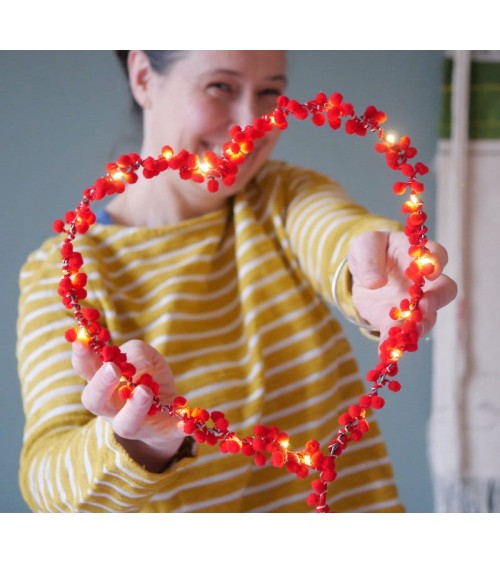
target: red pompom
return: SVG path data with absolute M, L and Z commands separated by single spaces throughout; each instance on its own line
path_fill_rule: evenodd
M 117 346 L 110 345 L 106 345 L 102 348 L 101 353 L 102 361 L 105 362 L 111 361 L 111 362 L 115 361 L 116 356 L 121 352 Z
M 183 429 L 186 434 L 193 434 L 197 428 L 195 423 L 193 420 L 189 419 L 184 422 Z
M 181 408 L 185 406 L 187 404 L 187 400 L 183 397 L 182 396 L 178 396 L 174 398 L 173 402 L 173 406 L 177 408 Z
M 311 455 L 319 451 L 320 447 L 320 443 L 316 440 L 310 440 L 306 443 L 305 447 L 308 454 Z
M 277 99 L 277 106 L 280 107 L 285 107 L 287 106 L 289 102 L 289 98 L 288 97 L 284 95 L 280 95 Z
M 326 120 L 325 115 L 322 113 L 317 113 L 312 116 L 312 122 L 317 126 L 321 126 L 325 124 Z
M 318 92 L 315 98 L 315 102 L 320 105 L 326 104 L 325 103 L 329 100 L 324 92 Z
M 363 413 L 363 409 L 358 405 L 351 405 L 348 409 L 349 414 L 353 417 L 355 418 L 359 418 L 362 414 Z
M 360 441 L 362 438 L 362 432 L 356 428 L 351 430 L 351 439 L 354 441 Z
M 153 416 L 157 414 L 161 409 L 159 405 L 157 403 L 153 402 L 151 405 L 147 414 L 149 416 Z
M 362 408 L 369 408 L 371 405 L 371 398 L 369 395 L 365 395 L 361 397 L 360 398 L 359 403 Z
M 321 475 L 322 479 L 326 482 L 331 482 L 335 480 L 337 475 L 334 469 L 328 468 L 323 471 Z
M 381 397 L 377 395 L 373 395 L 371 399 L 371 407 L 374 409 L 379 409 L 383 408 L 385 404 L 385 400 Z
M 366 433 L 369 429 L 369 425 L 366 419 L 362 419 L 358 422 L 357 426 L 357 430 L 358 430 L 363 433 Z
M 327 488 L 326 483 L 318 479 L 311 481 L 311 485 L 314 491 L 319 494 L 322 494 L 326 489 Z
M 282 467 L 284 464 L 286 460 L 286 455 L 283 451 L 279 450 L 272 452 L 271 460 L 271 464 L 276 467 Z
M 58 219 L 53 222 L 53 230 L 57 233 L 61 233 L 64 231 L 65 223 L 60 219 Z
M 97 320 L 100 318 L 100 313 L 96 309 L 87 307 L 89 308 L 83 308 L 81 312 L 84 318 L 90 322 Z
M 210 179 L 207 184 L 207 188 L 209 192 L 213 193 L 217 192 L 219 188 L 219 184 L 217 180 L 213 179 Z
M 320 496 L 314 493 L 310 493 L 312 494 L 309 494 L 306 501 L 308 505 L 312 507 L 315 507 L 319 504 L 320 500 Z
M 341 93 L 335 92 L 330 97 L 330 102 L 335 106 L 337 106 L 341 104 L 343 100 L 343 97 Z
M 255 450 L 254 449 L 250 444 L 246 443 L 245 442 L 242 446 L 241 451 L 242 449 L 242 454 L 246 456 L 252 456 L 255 454 Z
M 205 443 L 206 439 L 206 436 L 204 431 L 198 428 L 197 428 L 194 433 L 193 436 L 194 440 L 198 443 L 201 444 Z
M 77 333 L 75 329 L 73 328 L 66 330 L 65 335 L 65 339 L 70 343 L 71 343 L 75 342 L 77 337 Z
M 345 124 L 345 130 L 348 134 L 352 134 L 356 133 L 358 124 L 356 120 L 357 119 L 349 119 Z
M 210 432 L 208 432 L 205 437 L 206 444 L 210 446 L 214 446 L 217 442 L 218 440 L 217 436 L 213 434 Z
M 406 163 L 401 166 L 401 171 L 405 176 L 412 177 L 414 174 L 414 170 L 413 166 L 407 163 Z
M 338 420 L 339 425 L 342 426 L 346 426 L 352 422 L 353 420 L 352 416 L 351 415 L 347 413 L 342 413 L 344 414 L 341 414 Z
M 257 452 L 255 455 L 254 460 L 255 465 L 259 466 L 263 466 L 265 465 L 267 460 L 266 456 L 262 453 L 261 452 Z
M 401 384 L 397 381 L 393 380 L 389 382 L 388 387 L 390 391 L 395 392 L 399 392 L 401 388 Z
M 403 195 L 407 189 L 408 183 L 398 181 L 394 183 L 393 188 L 393 192 L 397 195 Z
M 65 219 L 66 223 L 71 223 L 75 220 L 76 216 L 76 212 L 74 211 L 68 211 L 65 215 Z
M 423 175 L 427 174 L 429 170 L 427 166 L 423 163 L 419 162 L 415 164 L 415 169 L 418 174 Z
M 118 393 L 119 397 L 123 400 L 125 400 L 129 399 L 132 393 L 132 388 L 128 385 L 123 385 L 118 389 Z

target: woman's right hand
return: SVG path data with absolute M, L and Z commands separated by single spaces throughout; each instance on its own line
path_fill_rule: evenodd
M 95 353 L 88 347 L 76 342 L 73 345 L 72 363 L 76 372 L 88 382 L 82 394 L 82 403 L 90 412 L 107 420 L 111 425 L 118 441 L 134 460 L 151 472 L 161 472 L 176 453 L 186 436 L 181 428 L 181 424 L 167 413 L 159 412 L 152 416 L 147 415 L 153 401 L 153 394 L 149 386 L 137 385 L 129 399 L 124 400 L 119 397 L 117 390 L 120 383 L 120 372 L 116 365 L 110 362 L 102 364 Z M 152 347 L 140 340 L 131 340 L 119 348 L 127 355 L 127 360 L 137 368 L 137 375 L 148 372 L 160 386 L 159 398 L 162 403 L 170 404 L 176 395 L 173 374 L 165 359 Z

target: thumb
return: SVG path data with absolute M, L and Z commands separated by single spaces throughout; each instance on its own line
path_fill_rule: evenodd
M 373 231 L 364 233 L 353 238 L 350 244 L 348 257 L 349 267 L 354 280 L 367 289 L 376 289 L 384 286 L 388 282 L 387 271 L 387 258 L 388 232 Z

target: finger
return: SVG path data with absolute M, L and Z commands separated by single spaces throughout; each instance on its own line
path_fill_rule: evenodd
M 445 248 L 441 245 L 433 241 L 429 241 L 427 245 L 432 257 L 435 265 L 434 271 L 426 277 L 430 280 L 434 280 L 438 278 L 442 273 L 444 269 L 448 262 L 448 254 Z
M 120 373 L 118 368 L 112 362 L 107 362 L 98 369 L 83 391 L 82 396 L 82 404 L 91 412 L 97 415 L 108 416 L 113 413 L 110 403 L 111 398 L 120 380 Z
M 349 249 L 348 262 L 351 273 L 361 285 L 369 289 L 375 289 L 384 286 L 387 282 L 387 269 L 386 262 L 388 238 L 388 233 L 384 232 L 374 231 L 361 234 L 351 240 Z
M 99 359 L 90 347 L 77 341 L 72 344 L 72 361 L 73 369 L 82 377 L 88 381 L 93 377 L 96 372 L 102 365 Z
M 420 302 L 420 309 L 424 317 L 435 314 L 440 309 L 446 306 L 456 298 L 457 294 L 457 284 L 445 274 L 441 274 L 437 279 L 428 284 L 427 288 L 424 288 L 424 294 Z
M 139 385 L 134 390 L 131 396 L 113 419 L 113 430 L 117 435 L 127 439 L 134 439 L 137 435 L 148 413 L 153 401 L 153 394 L 151 390 L 143 385 Z
M 141 340 L 131 340 L 122 345 L 121 349 L 127 356 L 128 361 L 132 363 L 136 368 L 138 374 L 146 372 L 151 374 L 157 381 L 161 383 L 161 394 L 164 399 L 172 398 L 175 394 L 173 374 L 170 367 L 163 356 L 153 347 Z

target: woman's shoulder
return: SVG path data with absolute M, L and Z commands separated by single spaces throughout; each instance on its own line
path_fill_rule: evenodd
M 333 198 L 337 201 L 347 199 L 347 194 L 339 183 L 324 173 L 298 165 L 282 161 L 268 161 L 261 169 L 254 180 L 254 188 L 259 198 L 264 198 L 270 203 L 275 199 L 282 205 L 288 206 L 291 202 L 300 200 L 304 198 L 315 197 L 319 194 L 323 194 L 326 198 Z
M 336 182 L 327 176 L 327 175 L 307 167 L 279 160 L 270 160 L 261 169 L 257 175 L 255 180 L 257 184 L 262 184 L 281 180 L 288 185 L 292 181 L 307 183 L 308 182 L 315 183 L 319 182 L 324 183 L 336 184 Z

